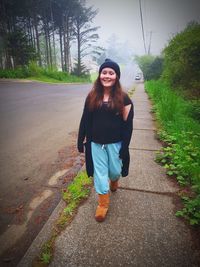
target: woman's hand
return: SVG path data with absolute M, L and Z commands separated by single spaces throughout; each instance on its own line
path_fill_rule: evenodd
M 79 152 L 82 153 L 84 153 L 84 144 L 82 143 L 78 143 L 77 147 Z

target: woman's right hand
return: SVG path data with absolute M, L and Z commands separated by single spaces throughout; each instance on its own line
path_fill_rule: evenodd
M 77 146 L 78 150 L 80 153 L 84 153 L 84 144 L 82 142 L 77 144 L 79 145 Z

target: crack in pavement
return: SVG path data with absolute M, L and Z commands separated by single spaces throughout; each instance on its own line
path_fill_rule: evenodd
M 165 192 L 153 191 L 144 189 L 132 188 L 120 186 L 117 188 L 119 189 L 133 191 L 135 191 L 145 193 L 155 194 L 159 195 L 163 195 L 171 197 L 177 196 L 175 195 L 179 192 L 178 191 L 172 192 Z
M 138 119 L 139 120 L 140 119 L 145 120 L 149 120 L 149 118 L 143 117 L 134 117 L 134 119 Z M 152 121 L 156 121 L 156 119 L 153 119 L 151 118 Z
M 159 151 L 159 149 L 153 149 L 139 148 L 129 147 L 129 149 L 134 150 L 148 151 Z
M 61 189 L 65 187 L 60 185 L 61 186 L 53 186 L 45 185 L 41 185 L 41 187 L 52 189 Z

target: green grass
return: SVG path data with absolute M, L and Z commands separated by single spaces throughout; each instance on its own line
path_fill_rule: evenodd
M 92 179 L 91 178 L 87 176 L 86 172 L 79 172 L 73 181 L 67 188 L 62 190 L 62 197 L 65 202 L 66 202 L 66 206 L 62 212 L 60 216 L 56 222 L 49 240 L 43 244 L 42 250 L 39 257 L 35 260 L 33 266 L 47 266 L 49 265 L 51 261 L 53 256 L 54 248 L 55 241 L 57 237 L 66 227 L 72 220 L 78 209 L 78 208 L 83 201 L 89 197 L 90 191 L 92 183 Z
M 136 87 L 135 85 L 133 86 L 132 86 L 128 92 L 129 97 L 131 98 L 133 95 L 135 91 Z
M 28 66 L 23 67 L 19 67 L 15 69 L 4 70 L 0 69 L 0 78 L 22 79 L 27 79 L 40 81 L 52 83 L 90 83 L 91 81 L 90 76 L 88 75 L 83 76 L 79 77 L 65 72 L 59 71 L 57 69 L 53 68 L 43 68 L 39 67 L 36 63 L 32 62 L 30 62 Z
M 41 76 L 30 76 L 26 78 L 26 79 L 38 81 L 49 83 L 90 83 L 90 79 L 80 78 L 81 77 L 72 76 L 72 75 L 67 77 L 66 79 L 60 80 L 53 78 L 43 75 L 39 75 Z
M 164 146 L 162 151 L 157 154 L 157 162 L 160 162 L 165 168 L 168 175 L 176 178 L 178 182 L 183 188 L 180 192 L 180 195 L 183 201 L 184 206 L 182 210 L 177 212 L 176 215 L 184 217 L 193 225 L 200 225 L 200 149 L 200 126 L 199 121 L 191 116 L 191 103 L 185 100 L 180 96 L 178 95 L 165 84 L 161 81 L 149 81 L 145 83 L 145 88 L 153 102 L 153 111 L 155 112 L 158 122 L 159 128 L 158 135 Z
M 61 81 L 51 78 L 41 75 L 37 77 L 32 76 L 28 77 L 27 78 L 27 79 L 35 81 L 39 81 L 49 83 L 64 83 L 64 81 Z
M 90 78 L 91 78 L 91 82 L 94 83 L 94 82 L 97 78 L 98 77 L 98 73 L 96 71 L 95 73 L 91 73 Z

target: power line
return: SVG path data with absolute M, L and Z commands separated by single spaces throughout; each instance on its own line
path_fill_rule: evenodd
M 142 11 L 141 0 L 139 0 L 140 10 L 141 25 L 142 29 L 143 42 L 144 46 L 145 54 L 147 54 L 146 45 L 144 32 L 143 17 Z

